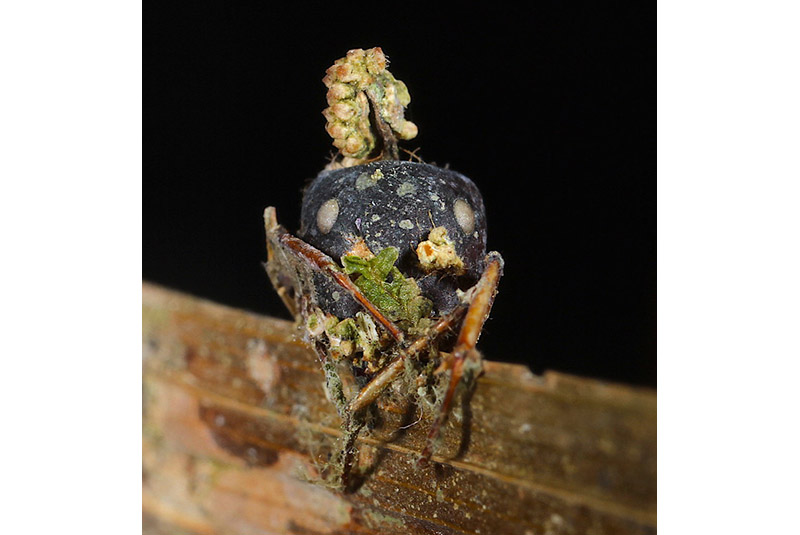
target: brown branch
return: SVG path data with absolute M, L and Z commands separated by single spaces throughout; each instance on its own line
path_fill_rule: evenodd
M 488 362 L 466 410 L 462 405 L 443 428 L 443 441 L 429 468 L 414 468 L 431 422 L 401 404 L 383 404 L 380 427 L 360 438 L 361 464 L 371 466 L 358 492 L 343 495 L 320 484 L 321 459 L 336 450 L 340 421 L 323 388 L 324 378 L 313 352 L 302 344 L 292 323 L 250 314 L 147 284 L 143 288 L 144 412 L 143 439 L 143 503 L 146 533 L 299 533 L 375 534 L 380 533 L 655 533 L 656 516 L 656 393 L 553 373 L 537 377 L 521 366 Z

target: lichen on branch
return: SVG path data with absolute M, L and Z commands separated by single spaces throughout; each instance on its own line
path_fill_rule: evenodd
M 404 118 L 404 109 L 410 102 L 410 95 L 405 84 L 393 76 L 387 69 L 388 60 L 380 48 L 376 47 L 368 50 L 358 49 L 349 50 L 345 57 L 337 60 L 326 72 L 323 82 L 328 89 L 327 97 L 328 107 L 322 112 L 327 121 L 326 130 L 333 139 L 333 145 L 338 148 L 344 158 L 338 165 L 344 167 L 362 164 L 371 159 L 398 159 L 397 138 L 405 140 L 414 138 L 417 134 L 417 126 Z

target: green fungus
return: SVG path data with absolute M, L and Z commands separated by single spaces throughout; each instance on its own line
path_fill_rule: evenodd
M 345 273 L 358 275 L 354 282 L 370 302 L 374 304 L 379 311 L 405 331 L 412 332 L 422 327 L 423 320 L 429 316 L 432 310 L 432 302 L 421 295 L 419 286 L 413 278 L 404 277 L 395 264 L 399 255 L 398 249 L 394 247 L 387 247 L 370 259 L 352 255 L 341 257 Z

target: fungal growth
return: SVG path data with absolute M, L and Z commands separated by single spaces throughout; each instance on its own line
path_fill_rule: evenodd
M 481 358 L 475 346 L 490 311 L 504 264 L 499 252 L 486 252 L 486 215 L 480 191 L 470 179 L 450 169 L 398 159 L 397 140 L 414 138 L 418 127 L 404 118 L 404 108 L 411 101 L 406 86 L 386 71 L 386 58 L 380 48 L 351 50 L 329 68 L 323 82 L 328 88 L 327 128 L 341 154 L 304 190 L 300 228 L 296 236 L 277 223 L 274 207 L 265 209 L 268 260 L 265 268 L 275 288 L 304 331 L 306 342 L 316 351 L 325 377 L 325 391 L 341 418 L 343 435 L 340 453 L 331 460 L 327 478 L 346 491 L 357 485 L 359 471 L 357 440 L 361 433 L 377 425 L 376 400 L 401 396 L 432 422 L 419 464 L 426 464 L 435 453 L 437 438 L 457 392 L 468 392 L 481 369 Z
M 407 140 L 416 137 L 418 129 L 415 124 L 404 119 L 404 109 L 410 102 L 410 96 L 405 84 L 393 76 L 387 69 L 388 60 L 380 47 L 366 50 L 360 49 L 350 50 L 345 57 L 338 60 L 328 70 L 323 82 L 328 89 L 327 97 L 328 107 L 322 112 L 327 121 L 326 130 L 333 139 L 333 145 L 339 149 L 344 158 L 334 166 L 348 167 L 365 163 L 379 151 L 377 158 L 398 159 L 397 138 Z
M 448 238 L 446 228 L 440 226 L 431 230 L 427 240 L 420 242 L 416 250 L 420 265 L 424 271 L 429 272 L 438 270 L 449 271 L 459 275 L 464 273 L 464 264 L 461 258 L 456 253 L 453 241 Z

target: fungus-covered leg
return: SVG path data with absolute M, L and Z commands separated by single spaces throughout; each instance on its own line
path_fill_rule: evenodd
M 342 420 L 346 420 L 347 408 L 348 403 L 344 393 L 344 389 L 342 381 L 336 368 L 335 362 L 329 357 L 323 344 L 318 340 L 314 340 L 313 344 L 325 376 L 325 387 L 329 398 L 336 408 L 337 412 Z
M 406 359 L 414 357 L 429 347 L 444 333 L 457 324 L 468 308 L 462 305 L 457 307 L 451 312 L 440 319 L 422 336 L 404 350 L 379 372 L 349 403 L 348 412 L 353 413 L 360 411 L 374 402 L 387 387 L 403 372 Z
M 343 444 L 341 451 L 341 466 L 340 487 L 346 492 L 350 490 L 351 484 L 351 476 L 354 467 L 356 455 L 358 451 L 355 443 L 361 430 L 365 424 L 364 420 L 358 415 L 348 414 L 344 420 L 343 431 L 344 429 Z
M 479 281 L 474 288 L 474 292 L 453 352 L 453 357 L 450 362 L 451 372 L 449 385 L 435 420 L 430 429 L 419 463 L 424 466 L 431 456 L 442 425 L 448 414 L 456 388 L 464 374 L 464 367 L 466 359 L 480 359 L 475 347 L 485 322 L 488 317 L 496 294 L 499 280 L 502 275 L 504 261 L 498 252 L 490 252 L 486 258 L 486 267 Z
M 459 323 L 468 308 L 463 305 L 456 308 L 433 325 L 424 336 L 419 338 L 402 352 L 376 375 L 349 403 L 343 418 L 345 434 L 342 452 L 342 466 L 341 485 L 344 489 L 348 489 L 350 485 L 350 478 L 355 462 L 355 455 L 357 451 L 355 444 L 358 434 L 364 423 L 362 416 L 365 409 L 371 405 L 390 384 L 401 375 L 405 367 L 406 360 L 414 357 L 432 345 L 443 334 Z
M 277 237 L 286 230 L 277 223 L 275 207 L 267 207 L 264 212 L 267 252 L 267 261 L 264 266 L 274 288 L 292 316 L 297 317 L 299 311 L 296 299 L 296 281 L 286 271 L 285 259 L 281 253 Z

